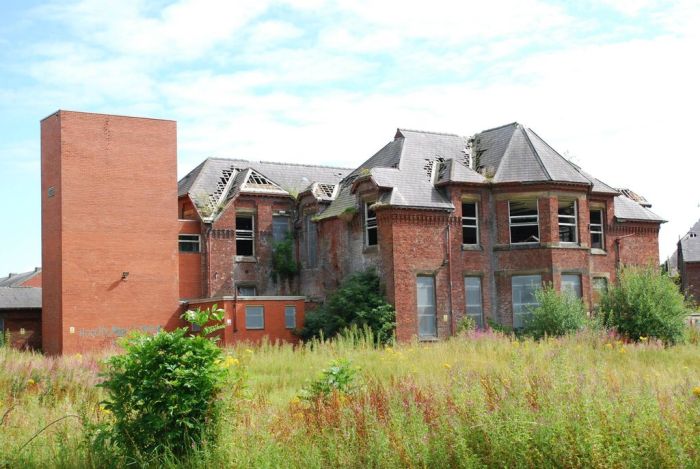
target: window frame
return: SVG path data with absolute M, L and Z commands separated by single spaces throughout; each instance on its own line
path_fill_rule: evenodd
M 287 329 L 291 330 L 296 329 L 296 305 L 285 305 L 284 310 L 284 315 L 285 329 Z M 290 307 L 293 311 L 293 312 L 292 316 L 291 314 L 292 322 L 291 327 L 290 325 L 288 319 L 289 321 L 289 314 Z
M 365 247 L 378 246 L 378 230 L 376 212 L 368 207 L 375 202 L 364 202 L 364 221 L 365 243 Z M 370 244 L 370 231 L 374 231 L 374 236 L 375 242 Z M 375 216 L 371 217 L 370 218 L 369 214 L 370 210 Z
M 592 308 L 595 313 L 599 310 L 600 302 L 603 294 L 608 290 L 609 284 L 609 280 L 607 277 L 599 276 L 594 276 L 591 281 L 591 296 Z M 602 289 L 598 288 L 598 285 L 602 283 L 603 287 Z
M 484 327 L 484 320 L 483 297 L 483 282 L 481 276 L 464 276 L 464 283 L 465 309 L 465 315 L 471 317 L 475 320 L 476 326 L 482 330 Z M 477 280 L 478 292 L 478 306 L 479 312 L 476 314 L 470 312 L 470 307 L 476 307 L 477 303 L 470 303 L 468 280 Z
M 578 200 L 574 198 L 573 199 L 567 198 L 558 199 L 558 225 L 559 239 L 560 243 L 569 245 L 578 244 L 579 240 L 578 219 Z M 561 226 L 573 227 L 574 239 L 573 241 L 562 241 L 561 236 Z M 561 212 L 563 202 L 568 204 L 570 202 L 573 207 L 573 215 L 562 215 Z M 569 221 L 562 222 L 562 218 Z M 568 205 L 564 207 L 568 209 Z M 573 219 L 573 222 L 570 220 Z
M 577 280 L 578 284 L 577 283 L 578 289 L 573 291 L 576 298 L 581 299 L 583 298 L 582 277 L 580 273 L 561 273 L 561 287 L 560 289 L 561 293 L 565 293 L 571 291 L 567 288 L 565 291 L 565 284 L 570 284 L 573 282 L 566 281 L 565 283 L 565 278 L 571 279 L 574 278 Z
M 317 225 L 312 219 L 313 215 L 310 213 L 306 213 L 303 218 L 304 245 L 305 263 L 306 268 L 316 268 L 318 263 L 318 240 Z M 313 232 L 313 236 L 309 235 Z
M 479 235 L 480 230 L 479 223 L 479 205 L 477 201 L 462 201 L 462 246 L 476 246 L 480 245 L 480 239 Z M 475 243 L 465 243 L 464 232 L 465 228 L 475 230 Z M 464 205 L 474 205 L 474 217 L 469 217 L 464 215 L 465 211 L 464 210 Z M 472 221 L 475 223 L 472 225 L 467 225 L 464 223 L 468 221 Z
M 183 253 L 201 253 L 201 234 L 182 233 L 178 235 L 178 252 Z M 181 247 L 184 244 L 189 244 L 192 243 L 196 243 L 196 250 L 182 250 Z M 196 237 L 196 241 L 192 239 L 193 240 L 184 240 L 183 237 Z
M 257 289 L 256 285 L 248 284 L 240 284 L 236 285 L 236 296 L 247 296 L 245 297 L 253 296 L 257 296 Z M 252 295 L 243 294 L 241 293 L 241 289 L 250 289 L 254 290 Z
M 520 302 L 516 303 L 515 298 L 515 283 L 516 279 L 537 278 L 537 282 L 533 282 L 539 286 L 535 290 L 542 288 L 542 274 L 527 274 L 525 275 L 515 275 L 511 276 L 511 304 L 513 316 L 513 329 L 522 329 L 525 325 L 532 313 L 527 310 L 529 306 L 539 306 L 539 303 L 535 302 Z M 527 284 L 517 285 L 519 287 L 529 286 L 534 283 L 530 281 L 530 285 Z M 519 316 L 519 320 L 516 325 L 516 316 Z M 516 304 L 518 307 L 518 312 L 516 312 Z M 534 290 L 531 294 L 534 296 Z
M 274 214 L 272 217 L 272 231 L 271 235 L 272 237 L 272 241 L 276 243 L 283 242 L 291 231 L 291 216 L 284 214 Z M 286 229 L 281 239 L 276 239 L 275 236 L 276 231 L 275 226 L 281 226 L 280 222 L 276 225 L 274 220 L 279 220 L 281 219 L 286 219 Z
M 265 330 L 265 310 L 264 305 L 245 305 L 245 310 L 244 314 L 245 326 L 246 330 Z M 261 312 L 260 315 L 261 323 L 261 327 L 251 327 L 249 324 L 249 309 L 253 308 L 259 308 Z
M 438 338 L 437 295 L 436 277 L 434 275 L 424 274 L 418 274 L 415 281 L 416 289 L 416 295 L 417 333 L 419 340 L 433 340 Z M 419 279 L 426 278 L 431 280 L 432 290 L 432 305 L 423 305 L 419 304 Z M 426 314 L 421 314 L 421 307 L 425 308 L 431 306 L 433 309 L 434 327 L 434 334 L 422 334 L 421 329 L 421 316 L 430 316 Z
M 598 249 L 605 250 L 605 237 L 604 222 L 605 218 L 603 209 L 591 209 L 589 215 L 589 227 L 591 247 L 593 249 Z M 594 223 L 590 222 L 590 213 L 594 212 L 598 212 L 600 216 L 600 223 Z M 600 247 L 594 245 L 593 236 L 597 234 L 600 235 Z M 599 227 L 599 232 L 598 230 L 594 231 L 594 227 Z
M 524 199 L 522 200 L 508 200 L 509 230 L 509 244 L 526 245 L 532 245 L 539 244 L 541 239 L 540 235 L 539 214 L 539 199 Z M 537 241 L 528 241 L 514 242 L 513 240 L 512 231 L 513 227 L 522 227 L 525 226 L 537 226 Z M 534 200 L 536 213 L 535 215 L 512 215 L 512 209 L 511 204 L 513 203 L 533 201 Z M 514 223 L 514 219 L 520 220 L 525 219 L 531 219 L 534 217 L 536 222 Z
M 236 255 L 239 257 L 254 257 L 256 252 L 255 245 L 255 216 L 251 213 L 237 213 L 236 216 L 235 240 L 236 244 Z M 251 254 L 240 254 L 238 248 L 238 241 L 251 241 Z M 249 218 L 251 221 L 251 229 L 238 229 L 238 218 Z

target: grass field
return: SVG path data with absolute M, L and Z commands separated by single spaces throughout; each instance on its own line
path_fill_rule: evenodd
M 191 467 L 668 467 L 700 467 L 700 346 L 687 344 L 668 348 L 656 343 L 625 344 L 609 336 L 591 332 L 565 338 L 537 342 L 484 333 L 431 344 L 416 343 L 378 349 L 363 341 L 340 340 L 298 349 L 287 345 L 241 346 L 228 350 L 248 377 L 244 397 L 223 396 L 228 405 L 220 442 L 182 464 Z M 100 406 L 103 392 L 98 387 L 101 355 L 54 358 L 2 348 L 0 358 L 0 467 L 69 467 L 118 466 L 125 463 L 90 449 L 84 426 L 111 418 Z M 299 399 L 299 393 L 331 360 L 346 357 L 357 369 L 356 392 L 312 403 Z M 63 417 L 32 439 L 41 428 Z

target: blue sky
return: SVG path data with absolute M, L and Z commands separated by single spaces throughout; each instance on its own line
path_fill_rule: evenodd
M 675 241 L 700 217 L 700 192 L 698 188 L 697 111 L 700 107 L 700 6 L 696 1 L 596 0 L 569 2 L 518 0 L 467 2 L 433 0 L 429 2 L 349 0 L 141 1 L 64 0 L 53 2 L 3 1 L 0 5 L 0 194 L 3 216 L 0 225 L 0 276 L 37 267 L 41 263 L 39 120 L 59 109 L 165 118 L 178 120 L 178 172 L 181 177 L 207 156 L 357 166 L 392 138 L 396 126 L 468 134 L 516 120 L 531 127 L 550 144 L 592 174 L 614 186 L 631 188 L 653 202 L 655 211 L 670 221 L 661 229 L 661 258 L 673 252 Z

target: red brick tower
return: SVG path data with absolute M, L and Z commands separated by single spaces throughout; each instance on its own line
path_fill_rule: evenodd
M 58 111 L 41 121 L 43 310 L 42 315 L 43 351 L 50 354 L 74 353 L 106 346 L 131 329 L 154 330 L 177 322 L 178 299 L 176 125 L 173 121 L 62 111 Z

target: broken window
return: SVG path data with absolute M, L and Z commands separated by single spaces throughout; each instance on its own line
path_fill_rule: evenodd
M 290 217 L 286 215 L 274 215 L 272 218 L 272 236 L 274 242 L 281 242 L 286 239 L 287 235 L 290 231 Z
M 296 306 L 292 305 L 285 306 L 284 314 L 285 312 L 285 328 L 290 329 L 294 329 L 296 326 Z
M 264 306 L 245 306 L 245 319 L 246 329 L 264 329 Z
M 466 315 L 474 320 L 477 327 L 484 328 L 482 298 L 481 277 L 464 277 Z
M 256 287 L 253 285 L 238 285 L 237 288 L 237 295 L 240 296 L 256 296 L 257 294 Z
M 569 293 L 577 298 L 582 298 L 581 276 L 578 274 L 562 274 L 561 281 L 561 293 Z
M 589 225 L 591 240 L 591 247 L 593 248 L 604 249 L 603 216 L 603 210 L 590 210 L 590 225 Z
M 238 214 L 235 219 L 236 255 L 241 256 L 254 256 L 254 219 L 252 214 Z
M 317 263 L 317 226 L 312 220 L 312 215 L 308 214 L 304 216 L 304 225 L 305 247 L 307 266 L 308 268 L 316 267 Z
M 541 288 L 542 280 L 540 275 L 525 275 L 521 276 L 512 276 L 512 297 L 513 319 L 513 329 L 522 329 L 532 314 L 532 309 L 539 305 L 535 295 L 536 291 Z
M 538 212 L 537 200 L 513 201 L 509 201 L 510 242 L 513 244 L 522 243 L 539 243 L 539 237 Z
M 607 290 L 608 283 L 607 278 L 603 277 L 594 277 L 592 283 L 592 299 L 593 307 L 594 311 L 598 311 L 600 302 L 603 295 Z
M 182 234 L 178 236 L 179 252 L 193 252 L 197 253 L 200 252 L 200 235 L 196 234 Z
M 477 206 L 476 202 L 468 202 L 462 203 L 462 244 L 469 245 L 478 245 L 478 227 Z
M 376 215 L 375 211 L 369 208 L 370 204 L 365 202 L 365 241 L 367 246 L 372 246 L 377 245 L 378 238 L 377 235 L 377 222 Z
M 558 214 L 559 236 L 560 242 L 565 243 L 575 243 L 578 241 L 577 234 L 577 209 L 576 200 L 566 199 L 559 199 L 558 204 Z

